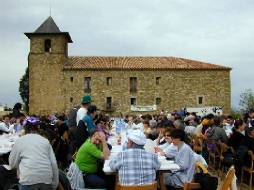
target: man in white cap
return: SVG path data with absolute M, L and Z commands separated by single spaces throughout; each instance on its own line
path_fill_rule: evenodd
M 118 171 L 120 185 L 137 185 L 150 184 L 154 182 L 156 177 L 156 172 L 160 167 L 160 163 L 157 155 L 153 153 L 147 152 L 143 148 L 146 142 L 146 137 L 142 131 L 138 130 L 130 130 L 127 135 L 128 143 L 128 149 L 124 150 L 124 151 L 119 153 L 116 157 L 111 160 L 109 164 L 110 168 L 114 171 Z

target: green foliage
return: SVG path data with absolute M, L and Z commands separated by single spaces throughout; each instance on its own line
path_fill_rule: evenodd
M 242 93 L 240 95 L 240 100 L 239 104 L 241 108 L 242 111 L 249 111 L 254 109 L 254 95 L 251 89 L 247 89 Z
M 28 112 L 29 110 L 29 71 L 27 66 L 25 73 L 22 77 L 19 82 L 19 92 L 21 97 L 23 101 L 25 106 L 24 107 L 25 111 Z
M 242 113 L 238 111 L 232 110 L 230 114 L 234 119 L 241 119 L 242 117 Z

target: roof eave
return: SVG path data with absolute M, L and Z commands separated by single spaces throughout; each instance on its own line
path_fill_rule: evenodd
M 161 71 L 170 70 L 179 70 L 177 71 L 185 70 L 195 71 L 193 70 L 201 71 L 199 70 L 216 71 L 223 70 L 230 71 L 233 69 L 231 68 L 209 68 L 211 69 L 205 68 L 72 68 L 64 67 L 63 70 L 75 70 L 73 71 L 79 70 L 96 71 L 120 71 L 124 70 L 137 71 L 153 71 L 157 70 Z
M 23 33 L 30 39 L 31 36 L 44 35 L 59 35 L 60 34 L 65 35 L 68 41 L 68 43 L 73 43 L 73 42 L 69 33 L 67 32 L 62 32 L 58 33 Z

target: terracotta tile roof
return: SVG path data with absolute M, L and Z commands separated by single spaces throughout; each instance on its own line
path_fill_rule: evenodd
M 202 62 L 180 58 L 170 57 L 102 57 L 97 57 L 93 56 L 89 57 L 81 56 L 70 56 L 64 66 L 64 69 L 69 70 L 127 70 L 173 70 L 177 69 L 190 70 L 231 70 L 231 68 Z

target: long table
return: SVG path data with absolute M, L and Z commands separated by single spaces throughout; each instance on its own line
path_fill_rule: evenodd
M 163 174 L 164 173 L 177 171 L 181 168 L 176 164 L 175 165 L 174 161 L 170 160 L 166 160 L 166 158 L 167 157 L 158 155 L 158 158 L 161 164 L 161 166 L 159 170 L 158 171 L 159 175 L 159 179 L 161 190 L 165 190 L 166 188 L 164 183 Z M 103 170 L 105 174 L 116 174 L 116 172 L 111 170 L 111 169 L 109 166 L 109 164 L 110 160 L 120 152 L 122 151 L 122 146 L 120 145 L 113 145 L 112 147 L 111 154 L 108 160 L 105 160 Z

